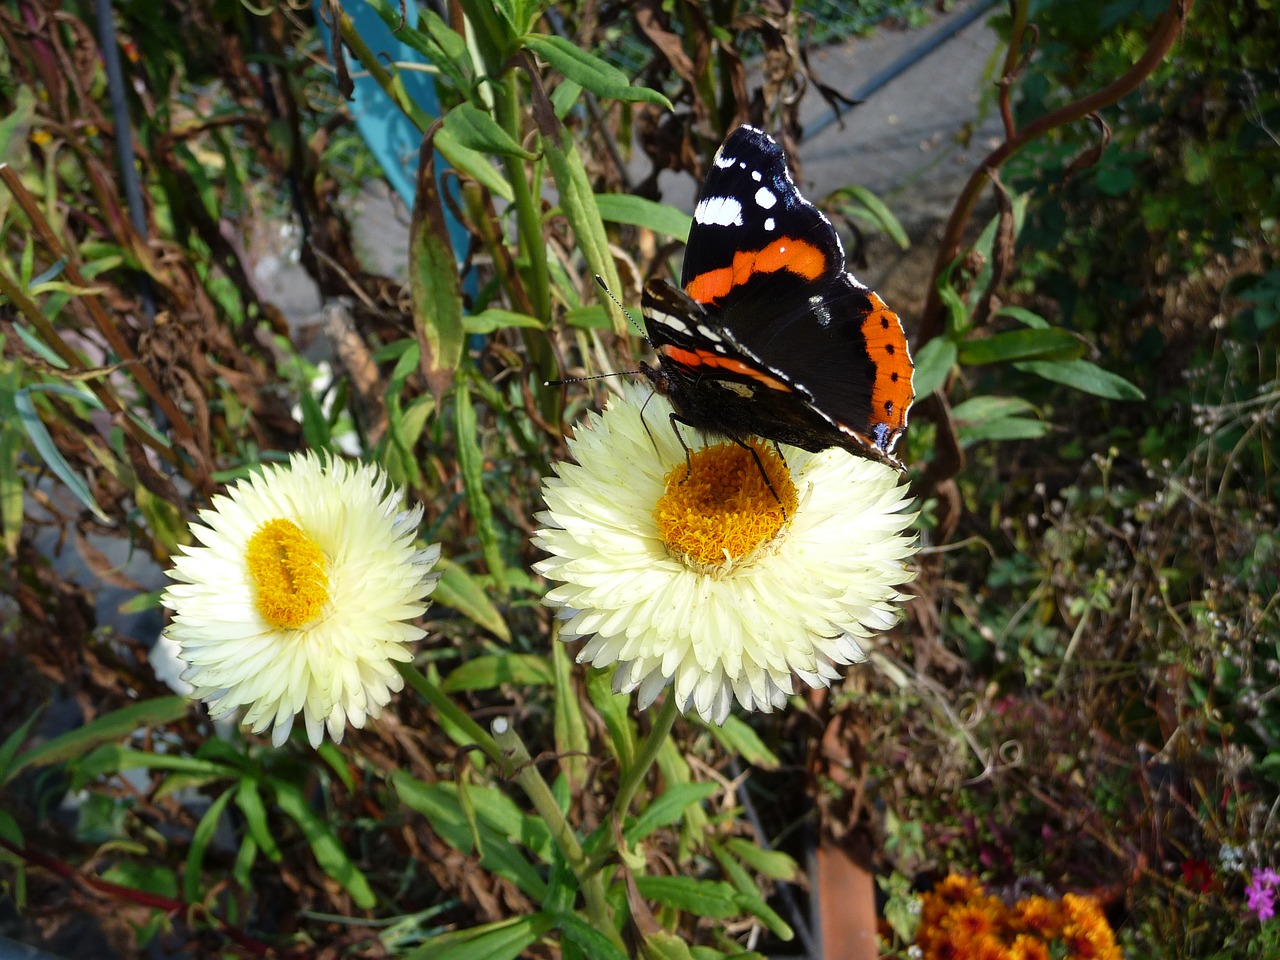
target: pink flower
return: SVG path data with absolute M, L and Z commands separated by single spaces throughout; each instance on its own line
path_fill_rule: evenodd
M 1251 883 L 1246 887 L 1247 905 L 1250 910 L 1254 911 L 1259 921 L 1265 921 L 1275 915 L 1275 904 L 1276 892 L 1275 887 L 1280 880 L 1280 876 L 1272 869 L 1254 871 Z

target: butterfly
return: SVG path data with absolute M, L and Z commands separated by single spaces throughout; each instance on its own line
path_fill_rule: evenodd
M 790 176 L 784 152 L 767 133 L 745 124 L 732 132 L 715 155 L 696 204 L 679 288 L 664 280 L 647 283 L 641 307 L 658 363 L 642 367 L 647 378 L 673 404 L 673 421 L 739 441 L 751 435 L 813 451 L 836 447 L 902 468 L 892 451 L 905 429 L 914 397 L 912 360 L 902 323 L 880 298 L 845 269 L 844 250 L 836 230 L 824 214 L 803 197 Z

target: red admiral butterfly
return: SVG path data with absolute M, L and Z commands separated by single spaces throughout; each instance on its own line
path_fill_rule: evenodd
M 784 152 L 769 135 L 750 126 L 740 126 L 727 138 L 715 156 L 695 209 L 679 289 L 664 280 L 646 285 L 642 309 L 659 362 L 643 371 L 674 408 L 673 421 L 738 440 L 750 434 L 816 452 L 834 446 L 902 468 L 891 452 L 905 428 L 913 398 L 913 364 L 900 320 L 877 295 L 846 272 L 843 246 L 831 222 L 800 194 L 789 173 Z

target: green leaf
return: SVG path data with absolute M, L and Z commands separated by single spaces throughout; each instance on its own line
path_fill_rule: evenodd
M 456 370 L 461 361 L 466 336 L 462 316 L 462 293 L 455 254 L 446 224 L 442 200 L 435 175 L 435 154 L 427 148 L 421 159 L 412 214 L 410 242 L 410 284 L 414 314 L 413 318 L 423 372 L 433 395 L 438 399 L 453 381 Z
M 31 728 L 42 712 L 44 707 L 39 707 L 15 730 L 8 736 L 0 747 L 0 777 L 5 777 L 11 765 L 18 750 L 28 737 Z
M 144 864 L 127 860 L 116 863 L 101 874 L 102 880 L 169 898 L 175 898 L 178 893 L 178 884 L 175 871 L 168 867 Z
M 575 105 L 582 92 L 582 86 L 574 81 L 566 79 L 557 85 L 551 96 L 553 110 L 557 119 L 563 120 Z
M 627 842 L 633 844 L 643 839 L 656 830 L 679 820 L 688 806 L 695 804 L 715 794 L 721 787 L 715 783 L 678 783 L 670 786 L 657 796 L 623 832 Z
M 920 398 L 927 397 L 942 387 L 950 370 L 956 362 L 958 352 L 955 344 L 949 337 L 939 336 L 930 340 L 914 353 L 913 359 L 915 367 L 913 381 L 916 396 Z
M 969 426 L 957 427 L 957 433 L 962 445 L 966 446 L 983 441 L 1004 441 L 1038 439 L 1051 431 L 1051 424 L 1040 420 L 1016 417 L 991 420 Z
M 489 598 L 482 584 L 465 569 L 453 561 L 442 556 L 436 567 L 442 574 L 431 599 L 461 613 L 474 623 L 493 634 L 507 643 L 511 643 L 511 634 L 501 614 Z
M 687 912 L 696 917 L 719 918 L 734 916 L 740 913 L 735 890 L 729 884 L 722 881 L 702 880 L 686 876 L 640 876 L 635 879 L 636 886 L 640 894 L 646 899 Z
M 601 218 L 605 221 L 643 227 L 664 235 L 680 240 L 687 238 L 692 225 L 692 217 L 672 206 L 655 202 L 642 197 L 626 194 L 595 194 L 595 201 Z
M 565 316 L 566 323 L 573 328 L 587 330 L 605 330 L 613 328 L 611 318 L 605 307 L 598 303 L 568 310 Z
M 585 955 L 593 960 L 627 960 L 627 955 L 617 948 L 607 936 L 582 920 L 574 914 L 566 912 L 557 912 L 552 914 L 556 926 L 562 933 L 564 938 L 582 949 Z
M 1084 347 L 1077 338 L 1067 331 L 1050 328 L 1046 329 L 1024 329 L 1001 332 L 989 337 L 967 340 L 960 344 L 958 354 L 959 363 L 969 366 L 1035 359 L 1060 360 L 1078 356 Z
M 309 805 L 298 788 L 278 780 L 268 782 L 274 793 L 277 804 L 282 812 L 296 823 L 302 832 L 322 870 L 342 886 L 360 909 L 372 909 L 377 901 L 366 877 L 348 856 L 337 836 Z
M 188 903 L 197 903 L 203 899 L 200 895 L 202 867 L 205 852 L 215 833 L 221 817 L 234 792 L 234 787 L 229 787 L 218 796 L 201 818 L 193 833 L 185 864 L 183 880 L 183 898 Z
M 529 946 L 553 928 L 553 920 L 542 913 L 495 922 L 466 930 L 452 931 L 430 939 L 403 956 L 403 960 L 517 960 Z
M 474 834 L 458 795 L 457 785 L 449 783 L 426 784 L 397 770 L 390 778 L 403 804 L 424 816 L 443 840 L 455 849 L 468 855 L 476 851 L 477 833 L 481 842 L 480 867 L 510 880 L 533 899 L 540 901 L 546 896 L 546 883 L 526 857 L 514 846 L 511 836 L 527 837 L 530 843 L 545 847 L 550 842 L 545 824 L 520 814 L 517 808 L 513 819 L 510 809 L 503 811 L 501 801 L 492 798 L 493 788 L 471 788 L 468 793 L 477 817 Z M 513 807 L 509 798 L 503 798 Z
M 1007 316 L 1018 321 L 1029 327 L 1036 329 L 1047 329 L 1050 325 L 1048 320 L 1028 309 L 1014 305 L 1004 305 L 995 312 L 994 317 Z
M 504 567 L 497 528 L 494 522 L 492 504 L 484 487 L 484 454 L 479 442 L 478 427 L 469 384 L 466 378 L 460 378 L 455 385 L 454 400 L 456 449 L 467 502 L 487 567 L 495 583 L 502 583 Z
M 560 766 L 569 780 L 573 792 L 577 793 L 586 780 L 590 743 L 581 701 L 573 684 L 573 669 L 566 643 L 554 642 L 552 649 L 552 663 L 555 681 L 554 712 L 554 733 L 557 753 L 560 757 Z
M 8 812 L 0 807 L 0 837 L 14 846 L 21 848 L 25 846 L 25 839 L 18 823 Z
M 593 668 L 587 674 L 587 690 L 589 698 L 605 723 L 610 735 L 609 746 L 623 770 L 632 763 L 636 748 L 636 730 L 630 714 L 631 696 L 612 692 L 611 681 L 614 670 Z
M 724 842 L 726 849 L 757 873 L 778 881 L 795 882 L 800 876 L 799 866 L 792 857 L 778 850 L 766 850 L 741 837 L 732 837 Z
M 1110 399 L 1125 400 L 1142 400 L 1146 397 L 1139 388 L 1124 378 L 1105 370 L 1089 361 L 1081 359 L 1066 361 L 1033 361 L 1016 364 L 1017 369 L 1036 374 L 1045 379 L 1067 385 L 1083 392 Z
M 454 89 L 465 93 L 471 86 L 471 58 L 465 39 L 453 30 L 436 14 L 426 6 L 417 5 L 418 29 L 411 27 L 401 15 L 401 7 L 386 0 L 365 0 L 377 13 L 392 31 L 395 37 L 423 55 L 427 62 L 438 68 Z
M 251 778 L 241 780 L 235 797 L 237 806 L 245 817 L 248 833 L 258 847 L 272 862 L 279 863 L 282 858 L 282 854 L 267 821 L 267 812 L 261 797 L 257 781 Z
M 40 417 L 31 398 L 31 392 L 43 388 L 51 390 L 53 385 L 37 384 L 17 391 L 13 396 L 13 403 L 21 423 L 38 454 L 53 473 L 84 507 L 103 523 L 110 525 L 110 521 L 97 503 L 83 478 L 76 473 L 56 445 Z
M 328 740 L 324 740 L 316 749 L 316 755 L 320 757 L 339 780 L 348 792 L 355 793 L 357 789 L 356 781 L 348 761 L 336 744 Z
M 308 447 L 314 450 L 328 450 L 331 438 L 329 423 L 320 404 L 309 389 L 303 389 L 299 398 L 303 421 L 303 435 Z
M 646 936 L 641 945 L 641 952 L 640 957 L 644 960 L 695 960 L 688 944 L 679 936 L 664 930 L 660 930 Z
M 16 91 L 10 93 L 12 109 L 8 114 L 0 119 L 0 164 L 17 158 L 20 150 L 25 152 L 30 123 L 34 119 L 36 106 L 36 97 L 32 89 L 26 85 L 20 85 Z
M 621 290 L 621 283 L 605 229 L 597 208 L 591 182 L 579 153 L 568 136 L 568 131 L 562 128 L 560 132 L 565 139 L 564 144 L 557 144 L 550 138 L 544 139 L 544 155 L 560 196 L 561 205 L 573 231 L 574 238 L 586 262 L 589 273 L 603 277 L 607 287 L 614 290 Z M 620 309 L 612 306 L 611 301 L 605 301 L 605 307 L 613 319 L 613 329 L 620 337 L 628 334 L 628 321 Z
M 246 891 L 251 889 L 252 879 L 252 871 L 257 857 L 258 845 L 254 838 L 251 834 L 245 834 L 237 853 L 232 869 L 231 876 L 240 887 Z
M 774 934 L 784 941 L 790 941 L 794 936 L 794 932 L 786 922 L 766 904 L 755 881 L 747 872 L 724 848 L 713 842 L 711 848 L 714 855 L 737 892 L 737 901 L 740 906 L 762 920 Z
M 510 184 L 482 152 L 473 149 L 461 144 L 449 130 L 440 128 L 433 139 L 433 146 L 454 169 L 469 175 L 492 193 L 509 203 L 514 201 L 514 193 Z
M 190 702 L 184 696 L 170 696 L 140 702 L 97 718 L 84 726 L 61 735 L 20 755 L 6 772 L 1 783 L 7 782 L 22 770 L 30 766 L 43 766 L 82 756 L 100 744 L 123 739 L 141 728 L 160 726 L 176 721 L 186 714 Z
M 3 540 L 5 552 L 12 558 L 17 553 L 24 523 L 23 481 L 18 469 L 19 458 L 23 450 L 22 432 L 12 428 L 7 424 L 0 424 L 0 524 L 3 528 Z M 7 404 L 0 391 L 0 410 L 11 409 L 12 393 Z
M 860 220 L 885 233 L 902 251 L 910 248 L 910 240 L 901 223 L 875 193 L 860 185 L 850 185 L 834 192 L 828 199 L 827 203 L 852 200 L 853 204 L 849 206 L 842 203 L 842 207 L 848 215 Z
M 162 754 L 125 747 L 117 743 L 103 743 L 73 764 L 73 784 L 76 790 L 100 776 L 136 769 L 166 770 L 200 782 L 240 777 L 240 771 L 235 767 L 227 764 L 179 754 Z
M 1034 407 L 1030 402 L 1018 397 L 984 396 L 969 398 L 952 409 L 952 416 L 957 422 L 979 423 L 987 420 L 1005 417 L 1011 417 L 1034 411 Z
M 971 323 L 969 308 L 951 281 L 951 271 L 955 264 L 954 262 L 939 279 L 937 286 L 939 296 L 947 312 L 947 321 L 946 332 L 949 338 L 958 338 L 967 331 Z
M 543 329 L 543 324 L 536 318 L 526 314 L 499 308 L 488 308 L 478 313 L 464 316 L 464 324 L 468 334 L 490 334 L 501 329 L 516 328 Z
M 767 747 L 753 728 L 737 715 L 731 713 L 722 726 L 699 720 L 696 721 L 731 753 L 740 756 L 743 760 L 760 769 L 775 770 L 780 767 L 780 760 Z
M 704 847 L 708 829 L 709 820 L 707 812 L 700 803 L 684 806 L 679 829 L 679 843 L 677 849 L 677 862 L 684 862 Z M 692 783 L 692 771 L 685 756 L 671 738 L 666 738 L 659 749 L 655 762 L 667 791 Z
M 649 102 L 674 111 L 674 107 L 662 93 L 648 88 L 633 85 L 625 74 L 605 61 L 584 50 L 566 38 L 534 34 L 524 37 L 523 44 L 534 52 L 567 78 L 603 98 L 632 102 Z
M 554 681 L 554 674 L 551 666 L 544 657 L 532 654 L 499 653 L 475 657 L 468 660 L 454 670 L 441 684 L 442 691 L 452 694 L 463 691 L 490 690 L 504 683 L 512 683 L 522 686 L 551 685 Z
M 521 146 L 487 113 L 469 102 L 463 102 L 444 115 L 444 125 L 461 146 L 482 152 L 508 156 L 524 160 L 535 160 L 537 155 Z

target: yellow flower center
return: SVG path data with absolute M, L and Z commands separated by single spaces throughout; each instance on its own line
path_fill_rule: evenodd
M 263 524 L 251 538 L 245 552 L 248 569 L 257 593 L 256 604 L 258 611 L 271 626 L 280 629 L 295 629 L 305 626 L 317 618 L 329 600 L 329 583 L 326 558 L 318 544 L 296 524 L 286 519 L 276 519 Z
M 752 440 L 751 447 L 759 458 L 759 467 L 750 450 L 734 443 L 721 443 L 691 453 L 691 469 L 681 462 L 664 477 L 665 493 L 656 504 L 654 515 L 659 535 L 673 556 L 705 567 L 738 561 L 772 539 L 794 513 L 799 498 L 785 463 L 771 445 Z

